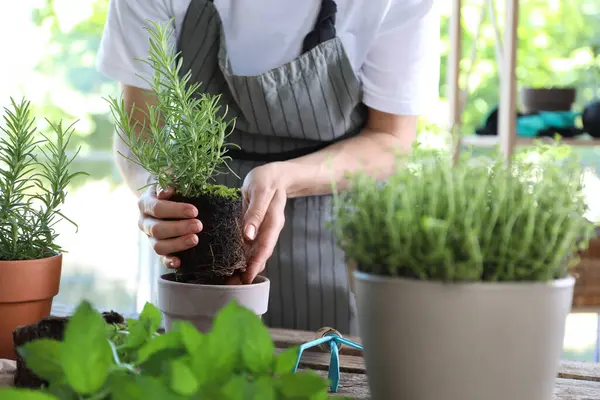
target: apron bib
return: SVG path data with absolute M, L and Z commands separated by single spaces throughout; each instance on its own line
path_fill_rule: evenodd
M 199 92 L 206 92 L 220 96 L 221 111 L 236 119 L 235 128 L 228 140 L 240 146 L 241 150 L 229 151 L 230 167 L 242 180 L 232 174 L 217 176 L 217 182 L 232 187 L 239 187 L 250 170 L 267 162 L 290 159 L 316 151 L 334 142 L 359 133 L 366 121 L 366 107 L 361 103 L 362 89 L 335 30 L 336 3 L 331 0 L 323 0 L 314 29 L 305 36 L 303 53 L 290 62 L 259 75 L 251 76 L 238 76 L 233 73 L 227 53 L 226 43 L 220 17 L 212 0 L 192 0 L 184 20 L 178 43 L 178 50 L 183 58 L 182 73 L 191 72 L 191 81 L 200 84 Z M 354 298 L 350 291 L 343 252 L 337 246 L 331 231 L 324 226 L 331 216 L 332 195 L 289 199 L 285 211 L 286 222 L 274 252 L 263 273 L 271 282 L 269 309 L 263 320 L 270 327 L 315 331 L 324 326 L 331 326 L 346 334 L 358 334 Z

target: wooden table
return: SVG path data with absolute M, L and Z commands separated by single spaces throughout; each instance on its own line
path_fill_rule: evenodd
M 562 361 L 556 383 L 554 394 L 554 400 L 600 400 L 600 364 Z M 345 348 L 341 350 L 340 363 L 341 376 L 338 396 L 356 399 L 370 399 L 368 386 L 363 358 L 360 351 Z M 311 332 L 271 329 L 272 335 L 277 347 L 281 349 L 302 344 L 315 338 L 315 333 Z M 327 371 L 329 367 L 329 354 L 312 349 L 303 354 L 300 365 L 300 369 L 315 369 L 322 377 L 327 377 Z M 360 342 L 357 338 L 348 337 L 351 341 Z

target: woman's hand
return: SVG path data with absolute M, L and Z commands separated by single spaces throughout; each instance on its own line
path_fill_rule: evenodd
M 159 186 L 150 186 L 142 195 L 137 203 L 140 211 L 139 228 L 149 237 L 154 250 L 160 257 L 163 264 L 169 268 L 177 268 L 181 265 L 179 258 L 170 255 L 193 247 L 199 242 L 196 234 L 202 230 L 202 223 L 196 217 L 199 211 L 192 205 L 167 200 L 174 194 L 171 188 L 164 192 Z M 171 222 L 165 219 L 173 219 Z
M 270 163 L 254 168 L 246 177 L 241 188 L 244 200 L 244 213 L 243 226 L 245 239 L 250 242 L 249 250 L 248 265 L 246 272 L 242 275 L 242 283 L 247 284 L 251 283 L 258 274 L 264 270 L 265 264 L 272 254 L 285 221 L 285 207 L 287 199 L 287 189 L 282 168 L 278 168 L 279 163 Z

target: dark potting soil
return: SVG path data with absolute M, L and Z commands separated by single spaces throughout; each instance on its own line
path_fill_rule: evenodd
M 29 342 L 39 339 L 51 339 L 63 341 L 65 329 L 70 317 L 59 317 L 51 316 L 41 320 L 36 323 L 17 328 L 13 333 L 14 345 L 15 349 Z M 17 352 L 17 369 L 14 383 L 16 387 L 37 389 L 48 384 L 48 382 L 41 379 L 29 369 L 28 369 L 24 360 Z M 108 324 L 124 324 L 125 320 L 123 316 L 113 311 L 102 313 L 105 320 Z
M 244 248 L 244 241 L 242 233 L 242 198 L 233 199 L 211 194 L 204 195 L 200 197 L 190 198 L 175 194 L 171 199 L 172 201 L 188 203 L 194 205 L 198 211 L 197 219 L 202 222 L 203 228 L 198 235 L 198 244 L 193 248 L 173 254 L 181 260 L 180 267 L 174 275 L 177 282 L 201 284 L 224 284 L 227 278 L 237 273 L 243 272 L 247 266 Z

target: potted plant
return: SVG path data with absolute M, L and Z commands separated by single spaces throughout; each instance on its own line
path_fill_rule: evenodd
M 571 110 L 577 94 L 577 90 L 574 84 L 578 80 L 577 71 L 572 71 L 565 73 L 557 74 L 548 64 L 546 59 L 537 57 L 531 58 L 524 54 L 520 68 L 519 79 L 522 83 L 520 91 L 520 102 L 523 107 L 522 111 L 526 114 L 536 113 L 542 111 L 567 112 Z
M 51 125 L 55 136 L 53 140 L 42 134 L 38 136 L 29 101 L 23 100 L 18 103 L 11 98 L 11 106 L 5 109 L 0 138 L 0 358 L 15 359 L 13 348 L 13 332 L 18 326 L 29 324 L 49 315 L 53 298 L 59 291 L 63 251 L 56 241 L 55 224 L 62 219 L 69 220 L 59 210 L 65 200 L 67 187 L 73 178 L 82 173 L 70 173 L 68 169 L 73 158 L 68 159 L 66 151 L 73 130 L 71 126 L 64 128 L 61 123 Z
M 566 112 L 571 111 L 572 106 L 576 99 L 577 89 L 574 87 L 556 87 L 552 86 L 544 87 L 530 87 L 526 86 L 521 89 L 521 100 L 525 113 L 534 113 L 542 111 L 551 111 Z
M 165 316 L 166 329 L 170 329 L 172 320 L 176 318 L 190 320 L 201 330 L 209 330 L 211 321 L 218 310 L 233 299 L 261 316 L 268 310 L 269 280 L 261 275 L 250 285 L 225 285 L 227 278 L 246 269 L 245 246 L 241 228 L 242 199 L 240 190 L 211 183 L 216 175 L 226 172 L 228 144 L 226 140 L 234 124 L 218 106 L 219 96 L 197 92 L 199 84 L 189 84 L 190 72 L 181 71 L 182 60 L 169 43 L 171 32 L 167 25 L 150 22 L 150 50 L 148 59 L 143 61 L 152 67 L 155 75 L 149 83 L 158 100 L 155 105 L 148 105 L 148 122 L 142 127 L 125 109 L 124 102 L 110 97 L 109 102 L 121 139 L 132 152 L 129 161 L 138 164 L 152 175 L 162 188 L 172 187 L 176 194 L 170 199 L 195 205 L 203 227 L 196 247 L 176 254 L 182 262 L 177 272 L 161 275 L 158 286 L 159 307 Z
M 586 206 L 582 196 L 580 167 L 572 153 L 560 153 L 566 148 L 558 146 L 551 154 L 562 154 L 562 159 L 543 156 L 546 147 L 535 153 L 513 156 L 509 165 L 501 158 L 477 158 L 466 154 L 454 165 L 450 153 L 415 151 L 406 157 L 400 157 L 397 170 L 386 182 L 380 183 L 362 173 L 352 175 L 347 192 L 335 194 L 333 226 L 340 244 L 354 268 L 352 275 L 369 384 L 373 399 L 518 400 L 546 400 L 551 398 L 561 355 L 566 318 L 571 308 L 575 279 L 568 273 L 593 234 L 593 225 L 583 217 Z
M 85 398 L 98 400 L 119 399 L 162 399 L 167 400 L 200 399 L 223 400 L 250 399 L 293 399 L 302 400 L 327 399 L 328 381 L 312 371 L 292 372 L 299 349 L 293 348 L 277 353 L 267 328 L 254 313 L 233 301 L 219 311 L 211 331 L 202 334 L 188 321 L 175 321 L 172 331 L 162 334 L 156 332 L 161 322 L 161 312 L 150 304 L 146 304 L 139 318 L 127 320 L 126 324 L 115 320 L 111 323 L 86 302 L 82 302 L 67 323 L 63 339 L 39 338 L 22 344 L 18 350 L 26 362 L 26 366 L 46 382 L 42 387 L 0 389 L 0 398 L 8 400 L 26 398 L 46 400 Z

